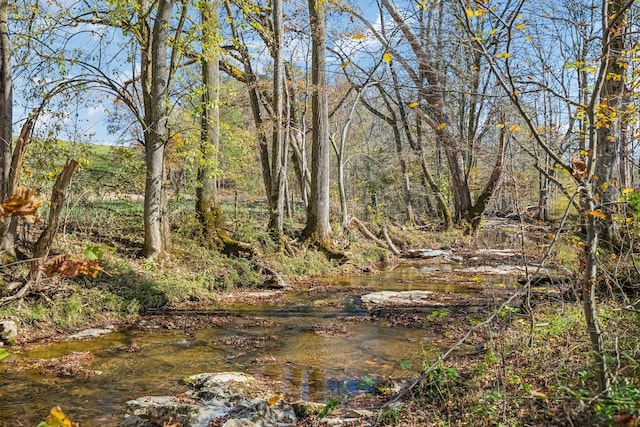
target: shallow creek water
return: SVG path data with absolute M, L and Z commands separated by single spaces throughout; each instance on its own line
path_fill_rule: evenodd
M 387 378 L 399 379 L 414 376 L 420 369 L 425 345 L 438 346 L 440 338 L 423 329 L 407 328 L 357 320 L 366 313 L 359 305 L 357 296 L 345 296 L 341 289 L 365 286 L 371 291 L 363 289 L 361 294 L 381 290 L 428 290 L 452 293 L 473 291 L 466 287 L 430 283 L 424 272 L 434 267 L 405 266 L 371 275 L 342 277 L 332 280 L 330 291 L 320 293 L 298 292 L 287 294 L 285 303 L 280 299 L 252 304 L 237 304 L 198 311 L 196 315 L 225 315 L 231 318 L 221 326 L 191 331 L 179 329 L 136 330 L 112 333 L 90 340 L 57 342 L 31 349 L 21 354 L 13 354 L 0 365 L 0 426 L 34 426 L 45 418 L 52 406 L 61 405 L 69 417 L 83 426 L 117 426 L 122 419 L 125 401 L 139 396 L 178 394 L 187 390 L 178 381 L 188 375 L 204 372 L 241 371 L 264 377 L 272 383 L 272 389 L 292 400 L 301 399 L 325 401 L 331 396 L 347 393 L 355 394 L 365 375 L 376 380 Z M 10 369 L 19 358 L 47 359 L 66 355 L 75 352 L 90 352 L 95 356 L 87 367 L 100 373 L 87 378 L 61 378 L 44 375 L 33 370 L 16 372 Z M 137 352 L 122 351 L 122 346 L 136 345 Z M 407 360 L 411 362 L 412 369 L 406 369 L 408 363 L 400 363 Z

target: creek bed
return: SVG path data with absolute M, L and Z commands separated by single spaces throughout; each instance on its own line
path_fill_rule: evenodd
M 83 426 L 117 426 L 122 419 L 125 401 L 141 396 L 179 394 L 187 389 L 179 382 L 184 376 L 204 372 L 240 371 L 266 378 L 272 385 L 273 391 L 293 400 L 302 399 L 323 402 L 334 396 L 355 396 L 369 380 L 412 378 L 421 369 L 425 348 L 443 346 L 441 338 L 427 328 L 408 327 L 383 321 L 371 322 L 353 289 L 362 289 L 361 294 L 382 290 L 424 290 L 449 293 L 471 293 L 476 291 L 472 287 L 431 280 L 419 266 L 406 266 L 371 275 L 334 278 L 324 291 L 292 291 L 283 297 L 262 299 L 257 302 L 224 305 L 205 310 L 175 312 L 176 322 L 171 322 L 171 312 L 163 315 L 167 325 L 157 328 L 133 329 L 113 332 L 97 338 L 57 342 L 33 348 L 23 353 L 14 353 L 0 365 L 0 426 L 36 425 L 46 417 L 51 406 L 60 405 L 71 419 Z M 93 356 L 87 367 L 94 375 L 65 378 L 42 374 L 36 369 L 19 370 L 14 368 L 30 360 L 62 357 L 74 352 L 90 352 Z M 206 322 L 209 318 L 223 319 L 209 327 L 190 328 L 177 321 L 186 317 Z

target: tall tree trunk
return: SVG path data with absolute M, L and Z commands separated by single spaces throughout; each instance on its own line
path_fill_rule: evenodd
M 321 0 L 309 0 L 308 4 L 311 28 L 312 44 L 312 85 L 313 89 L 312 100 L 312 161 L 311 192 L 306 225 L 303 235 L 306 239 L 313 239 L 323 246 L 328 247 L 331 230 L 329 220 L 329 145 L 328 112 L 326 60 L 326 38 L 325 3 Z
M 219 147 L 219 63 L 218 48 L 215 38 L 218 27 L 218 2 L 204 1 L 200 3 L 201 20 L 203 28 L 202 53 L 202 81 L 203 87 L 201 111 L 201 134 L 200 149 L 202 158 L 198 171 L 199 186 L 196 192 L 196 214 L 201 224 L 205 242 L 212 247 L 219 247 L 219 242 L 217 226 L 219 222 L 217 216 L 222 214 L 219 205 L 217 190 L 216 168 L 218 167 Z
M 594 106 L 596 117 L 592 125 L 595 124 L 596 147 L 595 152 L 596 159 L 594 173 L 595 193 L 600 200 L 603 210 L 609 215 L 614 212 L 617 200 L 620 195 L 618 184 L 620 180 L 621 124 L 620 117 L 625 115 L 622 109 L 624 105 L 625 77 L 628 64 L 623 54 L 625 47 L 625 37 L 626 19 L 611 18 L 605 17 L 606 21 L 612 20 L 608 28 L 609 43 L 607 47 L 608 51 L 607 57 L 603 59 L 604 63 L 602 70 L 605 76 L 602 82 L 598 104 Z M 612 220 L 603 225 L 600 241 L 610 247 L 618 246 L 620 240 Z M 616 14 L 628 1 L 625 0 L 608 1 L 603 12 Z
M 9 5 L 8 0 L 0 0 L 0 170 L 1 174 L 0 201 L 12 195 L 8 193 L 9 178 L 12 154 L 12 122 L 13 118 L 12 113 L 12 81 L 11 58 L 11 49 L 9 37 L 8 20 L 8 9 Z
M 10 173 L 12 157 L 12 122 L 13 118 L 12 111 L 12 85 L 11 52 L 8 23 L 8 12 L 9 4 L 8 0 L 0 0 L 0 201 L 11 196 Z M 14 261 L 16 257 L 15 248 L 17 221 L 13 218 L 0 219 L 0 264 Z
M 273 93 L 273 131 L 272 135 L 271 168 L 272 187 L 270 196 L 271 200 L 270 221 L 269 228 L 276 234 L 279 239 L 283 231 L 284 207 L 285 196 L 284 191 L 285 176 L 286 172 L 284 168 L 286 152 L 284 144 L 284 94 L 284 78 L 283 43 L 282 0 L 273 0 L 272 5 L 273 27 L 274 38 L 273 43 L 274 70 Z
M 142 77 L 143 85 L 147 87 L 143 92 L 145 108 L 145 158 L 146 168 L 144 214 L 144 242 L 142 254 L 145 258 L 156 259 L 165 251 L 165 242 L 169 239 L 164 234 L 168 228 L 162 224 L 168 220 L 163 214 L 164 168 L 165 149 L 169 138 L 168 121 L 168 88 L 167 57 L 169 37 L 169 22 L 172 14 L 173 0 L 159 0 L 149 45 L 144 46 L 151 51 L 143 52 Z

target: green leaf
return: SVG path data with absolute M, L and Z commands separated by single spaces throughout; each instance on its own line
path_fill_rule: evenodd
M 9 356 L 9 354 L 4 348 L 0 348 L 0 360 L 1 360 Z
M 412 368 L 412 364 L 410 360 L 406 359 L 400 362 L 400 367 L 401 369 L 405 369 L 407 370 Z
M 95 260 L 99 260 L 103 258 L 105 250 L 114 251 L 117 249 L 113 246 L 103 245 L 97 245 L 95 246 L 90 246 L 85 249 L 84 254 L 85 258 L 91 261 Z

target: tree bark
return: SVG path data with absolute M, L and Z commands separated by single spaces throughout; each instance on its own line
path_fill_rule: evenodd
M 217 225 L 216 213 L 220 212 L 217 190 L 216 168 L 218 167 L 220 126 L 219 119 L 219 62 L 218 47 L 215 40 L 215 35 L 218 28 L 217 2 L 205 1 L 200 4 L 201 20 L 203 28 L 202 53 L 202 78 L 203 90 L 200 110 L 201 118 L 201 138 L 200 142 L 201 160 L 198 172 L 198 187 L 196 193 L 196 215 L 200 222 L 205 242 L 213 248 L 220 246 Z
M 33 255 L 33 260 L 30 268 L 29 281 L 36 286 L 40 276 L 41 271 L 41 267 L 49 253 L 54 237 L 57 232 L 59 222 L 66 195 L 66 191 L 78 166 L 78 162 L 74 160 L 69 160 L 61 172 L 57 177 L 52 190 L 48 223 L 36 242 L 34 246 Z
M 306 225 L 302 235 L 306 239 L 312 239 L 324 247 L 328 248 L 331 231 L 329 220 L 329 144 L 327 84 L 326 59 L 326 36 L 325 3 L 321 0 L 308 0 L 312 40 L 312 84 L 313 88 L 312 101 L 312 157 L 311 180 L 311 192 Z
M 271 201 L 270 221 L 269 228 L 276 234 L 276 240 L 280 240 L 284 225 L 285 180 L 286 150 L 284 142 L 284 130 L 285 126 L 284 119 L 284 78 L 285 74 L 283 56 L 283 43 L 282 0 L 273 0 L 272 5 L 273 29 L 273 47 L 274 69 L 273 94 L 273 130 L 272 134 L 271 171 L 272 184 L 270 197 Z
M 10 179 L 12 155 L 12 130 L 13 112 L 11 56 L 11 47 L 9 38 L 8 17 L 9 0 L 0 0 L 0 201 L 12 196 L 11 184 Z M 14 261 L 16 257 L 15 247 L 17 224 L 15 218 L 6 218 L 0 222 L 0 264 Z
M 11 56 L 11 49 L 9 37 L 8 20 L 8 10 L 9 4 L 8 0 L 0 0 L 0 169 L 2 186 L 0 184 L 0 201 L 10 196 L 8 187 L 12 152 L 12 132 L 13 112 Z
M 173 0 L 159 0 L 149 44 L 143 47 L 142 77 L 146 127 L 144 131 L 146 172 L 144 210 L 144 242 L 142 254 L 145 258 L 156 259 L 165 251 L 165 242 L 169 239 L 165 234 L 168 229 L 162 222 L 168 220 L 163 214 L 164 153 L 169 138 L 168 121 L 168 88 L 167 57 L 169 38 L 169 22 L 172 15 Z

